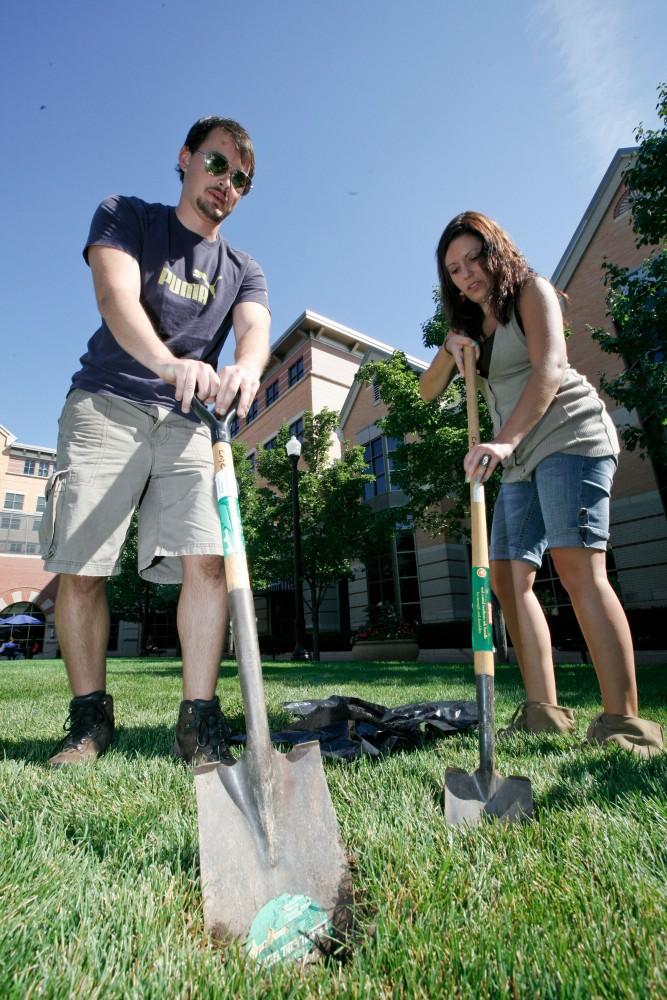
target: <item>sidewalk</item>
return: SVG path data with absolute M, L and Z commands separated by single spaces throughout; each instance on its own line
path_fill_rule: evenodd
M 420 649 L 417 661 L 419 663 L 473 663 L 473 653 L 471 648 L 442 648 L 440 649 Z M 667 650 L 635 650 L 635 661 L 637 665 L 667 663 Z M 554 649 L 553 653 L 554 663 L 590 663 L 590 659 L 580 651 L 565 651 Z M 320 654 L 322 662 L 352 661 L 351 651 L 327 651 Z M 276 660 L 291 660 L 291 653 L 276 655 Z M 516 662 L 514 651 L 510 649 L 509 658 L 511 664 Z

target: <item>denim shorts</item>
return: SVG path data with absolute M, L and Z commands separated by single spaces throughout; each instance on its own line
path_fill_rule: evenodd
M 609 506 L 612 481 L 618 463 L 615 456 L 588 457 L 565 453 L 556 453 L 542 460 L 535 469 L 530 480 L 502 485 L 495 505 L 489 551 L 489 560 L 517 560 L 527 562 L 539 567 L 546 549 L 580 547 L 605 550 L 609 536 Z

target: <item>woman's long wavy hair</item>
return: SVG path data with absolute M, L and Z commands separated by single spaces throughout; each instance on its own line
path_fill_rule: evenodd
M 445 266 L 445 255 L 452 241 L 461 235 L 468 234 L 480 239 L 482 243 L 482 265 L 492 280 L 492 289 L 489 301 L 494 314 L 503 325 L 508 322 L 515 303 L 528 277 L 535 273 L 508 235 L 496 222 L 480 213 L 466 210 L 450 221 L 439 240 L 436 255 L 440 283 L 443 313 L 451 328 L 460 330 L 475 339 L 480 339 L 482 332 L 483 312 L 480 306 L 461 296 Z

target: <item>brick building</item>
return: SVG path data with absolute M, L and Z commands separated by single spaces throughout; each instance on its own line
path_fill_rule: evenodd
M 639 267 L 653 248 L 636 248 L 627 190 L 622 177 L 636 150 L 626 147 L 617 151 L 552 277 L 553 283 L 568 295 L 567 319 L 573 333 L 568 342 L 568 355 L 573 366 L 586 374 L 594 386 L 599 387 L 601 372 L 611 378 L 620 371 L 623 363 L 619 357 L 603 353 L 587 331 L 586 324 L 611 330 L 611 321 L 606 312 L 602 265 L 605 259 L 631 269 Z M 667 522 L 654 467 L 637 452 L 622 450 L 613 491 L 610 558 L 616 571 L 618 588 L 632 624 L 635 639 L 640 641 L 645 633 L 659 638 L 661 610 L 667 605 Z M 617 427 L 640 419 L 636 412 L 629 414 L 601 392 Z
M 349 414 L 365 410 L 370 389 L 355 385 L 354 378 L 361 364 L 372 358 L 388 357 L 394 348 L 307 309 L 273 345 L 269 364 L 263 376 L 257 398 L 247 418 L 232 427 L 235 439 L 245 444 L 252 463 L 259 446 L 273 448 L 279 427 L 287 423 L 292 434 L 302 438 L 304 411 L 309 410 L 315 413 L 326 407 L 342 414 L 340 434 L 331 439 L 331 458 L 340 457 L 343 437 L 367 446 L 369 462 L 377 477 L 370 503 L 402 502 L 391 486 L 390 463 L 386 442 L 369 438 L 370 424 L 361 435 L 347 421 Z M 271 588 L 255 595 L 258 629 L 265 649 L 280 650 L 293 644 L 294 609 L 292 584 L 276 582 Z M 366 568 L 359 566 L 348 591 L 348 580 L 331 588 L 320 609 L 320 627 L 324 636 L 328 633 L 336 636 L 359 623 L 369 602 L 366 592 Z M 395 550 L 382 556 L 384 570 L 389 558 L 389 576 L 384 575 L 383 587 L 413 618 L 420 618 L 419 587 L 416 571 L 410 573 L 410 582 L 403 576 L 402 591 L 397 581 L 395 594 L 391 571 L 399 565 Z M 410 560 L 404 537 L 401 567 Z M 416 358 L 410 358 L 415 370 L 424 370 L 425 363 Z M 384 410 L 377 396 L 372 404 L 376 416 Z M 414 563 L 414 539 L 411 548 Z

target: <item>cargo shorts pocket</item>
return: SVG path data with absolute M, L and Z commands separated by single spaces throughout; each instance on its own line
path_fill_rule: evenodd
M 65 494 L 67 481 L 70 469 L 54 471 L 48 482 L 45 491 L 46 503 L 39 530 L 39 538 L 41 554 L 44 559 L 51 558 L 56 552 L 56 527 L 58 512 Z

